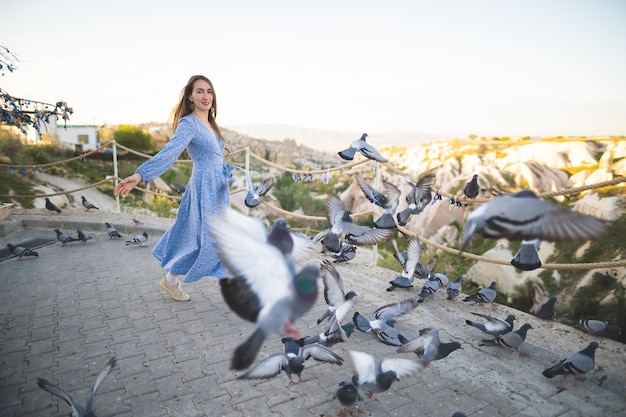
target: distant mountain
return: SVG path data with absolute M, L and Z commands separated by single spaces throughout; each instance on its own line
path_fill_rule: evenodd
M 346 147 L 353 141 L 358 139 L 364 132 L 350 131 L 335 131 L 312 128 L 305 128 L 293 126 L 276 124 L 253 124 L 249 125 L 230 125 L 225 127 L 229 129 L 251 137 L 275 141 L 281 141 L 285 139 L 293 139 L 299 144 L 316 149 L 333 153 Z M 368 132 L 368 141 L 378 148 L 395 146 L 399 147 L 412 146 L 424 142 L 450 138 L 431 134 L 399 131 L 397 132 Z

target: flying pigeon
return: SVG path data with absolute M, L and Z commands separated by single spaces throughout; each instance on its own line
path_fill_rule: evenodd
M 468 198 L 473 199 L 477 197 L 480 191 L 480 186 L 478 182 L 478 175 L 474 174 L 471 180 L 468 182 L 466 184 L 463 191 L 465 197 Z
M 288 224 L 284 219 L 277 219 L 269 233 L 261 221 L 233 210 L 229 207 L 225 207 L 222 212 L 213 218 L 212 230 L 219 257 L 234 277 L 221 279 L 222 294 L 230 308 L 244 319 L 254 318 L 255 328 L 251 336 L 237 347 L 232 357 L 231 368 L 237 370 L 244 369 L 251 365 L 266 338 L 278 333 L 300 338 L 299 332 L 292 327 L 293 323 L 308 311 L 315 304 L 318 294 L 317 279 L 321 273 L 317 265 L 309 264 L 297 271 L 294 252 L 296 246 Z M 230 291 L 232 279 L 243 292 Z
M 453 281 L 448 284 L 446 290 L 447 296 L 447 300 L 453 301 L 458 296 L 459 296 L 462 291 L 462 284 L 461 282 L 464 277 L 463 275 L 460 275 Z
M 439 360 L 444 358 L 457 349 L 461 348 L 461 344 L 455 341 L 444 343 L 440 343 L 439 330 L 435 328 L 426 328 L 421 330 L 419 336 L 411 340 L 405 341 L 405 343 L 397 349 L 398 353 L 414 352 L 418 357 L 420 362 L 426 365 L 432 361 Z
M 334 260 L 335 263 L 347 262 L 353 259 L 356 255 L 356 251 L 357 247 L 351 244 L 341 243 L 339 251 L 336 253 L 330 255 Z
M 487 238 L 505 238 L 509 240 L 527 240 L 538 239 L 548 241 L 585 241 L 599 238 L 609 231 L 608 225 L 600 219 L 563 208 L 557 205 L 540 199 L 530 190 L 525 190 L 513 195 L 501 195 L 482 205 L 470 213 L 464 228 L 464 237 L 458 256 L 462 253 L 475 233 L 479 233 Z
M 88 211 L 91 209 L 95 209 L 99 210 L 100 209 L 86 199 L 84 196 L 81 196 L 82 202 L 82 204 L 86 209 Z
M 524 271 L 530 271 L 539 268 L 542 264 L 538 254 L 538 252 L 541 242 L 538 238 L 531 240 L 522 240 L 520 248 L 514 257 L 511 261 L 512 266 Z
M 324 299 L 328 307 L 321 317 L 317 319 L 317 324 L 320 324 L 323 320 L 332 318 L 336 310 L 343 304 L 347 302 L 351 304 L 353 299 L 357 294 L 353 291 L 345 291 L 343 280 L 334 266 L 328 260 L 324 260 L 321 265 L 320 272 L 324 286 Z
M 396 288 L 406 288 L 408 289 L 413 287 L 414 275 L 415 269 L 419 261 L 421 254 L 421 244 L 418 238 L 413 238 L 408 240 L 406 251 L 404 255 L 398 252 L 397 244 L 393 239 L 392 243 L 395 249 L 395 253 L 394 256 L 403 260 L 403 269 L 400 275 L 390 282 L 391 286 L 387 288 L 387 291 L 392 291 Z
M 612 334 L 621 334 L 621 327 L 614 325 L 598 320 L 584 320 L 580 319 L 576 321 L 574 327 L 575 327 L 593 335 L 606 336 Z
M 554 366 L 543 371 L 543 375 L 548 378 L 552 378 L 557 375 L 562 375 L 566 377 L 573 374 L 578 381 L 583 379 L 582 375 L 592 370 L 595 366 L 595 352 L 599 345 L 599 342 L 593 341 L 584 349 L 578 352 L 573 353 L 563 360 Z
M 248 191 L 245 198 L 244 202 L 247 207 L 252 208 L 257 207 L 260 203 L 262 199 L 270 190 L 275 183 L 275 178 L 272 176 L 267 178 L 259 184 L 255 186 L 248 171 L 245 169 L 236 165 L 232 165 L 230 166 L 239 170 L 243 171 L 246 177 L 246 181 L 248 186 Z
M 547 320 L 554 320 L 556 317 L 556 313 L 555 304 L 557 301 L 557 297 L 552 296 L 543 304 L 537 306 L 535 310 L 535 315 L 540 318 Z
M 54 203 L 53 204 L 47 196 L 45 199 L 45 208 L 49 211 L 53 211 L 57 213 L 61 213 L 61 211 Z
M 301 346 L 298 341 L 291 338 L 283 338 L 284 352 L 276 353 L 271 355 L 257 364 L 245 373 L 237 377 L 237 379 L 266 379 L 271 378 L 277 375 L 282 371 L 286 373 L 291 383 L 293 383 L 292 375 L 298 376 L 298 382 L 303 382 L 301 375 L 305 367 L 305 361 L 310 358 L 320 362 L 324 362 L 341 365 L 343 364 L 343 359 L 331 350 L 324 346 L 317 344 L 313 344 Z
M 524 342 L 527 334 L 527 331 L 533 327 L 528 323 L 524 323 L 519 329 L 505 333 L 493 339 L 483 339 L 479 344 L 479 346 L 496 346 L 510 348 L 515 348 L 519 352 L 521 356 L 526 356 L 527 354 L 519 350 L 519 346 Z M 496 351 L 496 356 L 498 356 L 499 348 Z
M 107 222 L 105 222 L 106 229 L 107 233 L 108 234 L 110 239 L 115 239 L 120 238 L 122 237 L 114 226 Z
M 79 239 L 74 238 L 62 232 L 58 229 L 55 229 L 55 231 L 57 238 L 61 243 L 62 241 L 62 246 L 66 246 L 65 245 L 70 242 L 79 241 Z
M 357 175 L 356 180 L 365 197 L 372 203 L 384 209 L 382 215 L 373 222 L 374 227 L 382 229 L 390 229 L 397 228 L 394 219 L 394 215 L 399 204 L 399 199 L 401 194 L 399 189 L 391 183 L 385 182 L 383 184 L 384 192 L 380 192 Z
M 342 406 L 346 407 L 350 407 L 357 406 L 357 412 L 360 416 L 362 412 L 358 407 L 358 403 L 364 400 L 356 384 L 352 381 L 341 381 L 337 386 L 333 392 L 332 398 L 338 400 Z M 345 409 L 342 409 L 338 415 L 341 417 L 345 416 Z
M 367 333 L 375 333 L 380 341 L 386 344 L 394 346 L 400 346 L 402 342 L 399 337 L 401 334 L 406 340 L 410 340 L 412 337 L 399 330 L 394 329 L 395 319 L 400 316 L 408 313 L 414 310 L 418 302 L 414 299 L 407 299 L 400 302 L 386 305 L 377 309 L 374 313 L 371 320 L 369 320 L 358 312 L 353 315 L 353 322 L 356 328 L 361 331 Z
M 90 235 L 80 230 L 77 230 L 77 234 L 78 238 L 81 242 L 81 244 L 86 244 L 88 240 L 90 240 L 94 238 Z
M 498 317 L 472 312 L 472 314 L 482 317 L 487 320 L 487 323 L 480 323 L 470 320 L 466 320 L 466 324 L 474 327 L 478 329 L 484 333 L 496 337 L 512 331 L 513 329 L 513 323 L 516 318 L 514 315 L 510 314 L 504 319 Z
M 405 226 L 408 222 L 411 215 L 415 215 L 421 213 L 424 209 L 432 200 L 432 185 L 434 181 L 434 177 L 431 173 L 418 180 L 418 183 L 413 183 L 408 175 L 403 176 L 411 187 L 405 198 L 408 207 L 397 213 L 397 218 L 399 226 Z
M 147 241 L 148 239 L 148 235 L 145 231 L 141 234 L 136 236 L 131 240 L 126 241 L 124 245 L 133 245 L 131 244 L 142 246 L 142 248 Z
M 42 378 L 37 378 L 37 383 L 39 387 L 60 398 L 72 407 L 72 417 L 96 417 L 94 403 L 94 397 L 100 385 L 116 364 L 116 359 L 115 356 L 109 359 L 94 381 L 89 395 L 86 410 L 65 391 L 58 386 Z
M 12 254 L 16 256 L 20 259 L 25 256 L 31 256 L 38 257 L 38 252 L 29 249 L 19 245 L 14 245 L 8 242 L 7 247 L 11 253 Z
M 424 284 L 420 293 L 417 300 L 418 303 L 423 303 L 427 298 L 432 296 L 438 291 L 441 286 L 447 285 L 448 281 L 447 274 L 447 270 L 441 273 L 432 274 Z
M 367 133 L 363 133 L 360 139 L 352 142 L 348 148 L 344 150 L 338 152 L 338 154 L 342 159 L 347 160 L 353 160 L 356 152 L 359 151 L 363 155 L 369 159 L 374 160 L 380 162 L 387 162 L 387 160 L 371 145 L 366 142 Z
M 331 347 L 335 344 L 345 342 L 351 335 L 354 331 L 354 325 L 351 321 L 342 325 L 339 315 L 335 314 L 331 319 L 329 323 L 325 325 L 323 331 L 317 335 L 301 337 L 298 341 L 302 346 L 316 343 L 327 347 Z
M 489 287 L 483 288 L 472 294 L 463 299 L 464 302 L 468 302 L 468 301 L 480 303 L 493 303 L 497 295 L 496 290 L 496 282 L 492 281 Z

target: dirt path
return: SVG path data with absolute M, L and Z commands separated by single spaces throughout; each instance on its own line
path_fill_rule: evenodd
M 51 201 L 63 210 L 63 208 L 84 210 L 81 201 L 81 196 L 83 196 L 102 211 L 113 212 L 116 207 L 116 201 L 112 193 L 108 195 L 101 192 L 94 187 L 75 192 L 67 195 L 61 195 L 50 197 Z M 35 187 L 38 193 L 44 194 L 79 189 L 89 184 L 81 179 L 55 176 L 40 172 L 35 175 L 42 183 Z M 45 208 L 45 198 L 37 198 L 34 202 L 35 208 Z M 73 196 L 74 201 L 71 204 L 70 200 Z

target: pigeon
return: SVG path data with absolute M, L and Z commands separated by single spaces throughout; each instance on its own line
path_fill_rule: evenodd
M 353 322 L 356 328 L 362 332 L 369 333 L 376 333 L 379 340 L 385 344 L 399 347 L 402 343 L 398 336 L 401 335 L 406 339 L 410 341 L 411 337 L 401 331 L 394 328 L 395 319 L 400 316 L 408 313 L 414 310 L 418 302 L 414 299 L 407 299 L 400 302 L 386 305 L 377 309 L 374 313 L 370 321 L 358 312 L 353 315 Z
M 569 375 L 575 375 L 576 380 L 580 380 L 584 379 L 581 375 L 591 371 L 595 366 L 595 352 L 599 345 L 599 342 L 593 341 L 584 349 L 578 352 L 573 353 L 563 360 L 554 366 L 547 369 L 542 372 L 543 375 L 548 378 L 552 378 L 557 375 L 563 375 L 565 379 Z
M 94 238 L 90 235 L 80 230 L 77 230 L 77 234 L 78 238 L 81 242 L 81 244 L 86 244 L 88 240 L 90 240 Z
M 531 240 L 522 240 L 520 248 L 514 257 L 511 261 L 511 265 L 523 271 L 530 271 L 539 268 L 542 264 L 538 254 L 538 252 L 541 242 L 538 238 Z
M 496 290 L 496 282 L 492 281 L 489 287 L 483 288 L 472 294 L 468 296 L 463 299 L 464 302 L 468 302 L 468 301 L 480 303 L 493 303 L 497 295 Z
M 244 369 L 251 365 L 266 338 L 278 333 L 300 339 L 300 333 L 292 327 L 293 323 L 312 308 L 317 300 L 319 269 L 316 265 L 308 264 L 298 271 L 295 260 L 300 249 L 296 243 L 287 223 L 284 219 L 277 219 L 269 233 L 261 221 L 225 206 L 221 213 L 213 217 L 212 232 L 221 261 L 235 278 L 223 278 L 220 283 L 225 300 L 228 306 L 244 319 L 254 318 L 255 326 L 253 333 L 235 349 L 231 362 L 231 368 L 237 370 Z M 234 292 L 229 281 L 234 281 L 242 292 Z
M 319 324 L 325 319 L 329 320 L 334 314 L 335 310 L 344 303 L 349 302 L 351 305 L 353 299 L 357 294 L 353 291 L 345 291 L 343 280 L 337 270 L 328 260 L 324 260 L 321 265 L 320 272 L 324 286 L 324 298 L 328 307 L 325 311 L 322 316 L 317 319 L 317 324 Z
M 338 400 L 342 406 L 347 407 L 351 407 L 356 406 L 358 415 L 362 415 L 362 411 L 358 407 L 358 403 L 364 400 L 356 384 L 352 381 L 341 381 L 337 386 L 333 392 L 332 398 Z M 342 409 L 339 414 L 340 417 L 345 416 L 345 409 Z
M 453 281 L 448 284 L 446 290 L 447 296 L 447 300 L 453 301 L 454 300 L 459 296 L 462 291 L 462 284 L 461 282 L 464 277 L 463 275 L 460 275 Z
M 399 199 L 401 194 L 399 189 L 391 183 L 383 182 L 384 192 L 380 192 L 357 175 L 356 180 L 360 188 L 367 199 L 374 204 L 384 209 L 381 216 L 372 223 L 374 227 L 382 229 L 390 229 L 397 228 L 394 219 L 394 215 L 399 204 Z
M 578 319 L 575 324 L 574 327 L 582 330 L 586 332 L 594 335 L 605 336 L 612 334 L 621 334 L 621 327 L 614 325 L 598 320 L 586 320 Z
M 114 226 L 107 222 L 105 222 L 106 229 L 107 233 L 108 234 L 110 239 L 115 239 L 120 238 L 122 237 Z
M 19 245 L 14 245 L 8 242 L 7 247 L 11 253 L 12 254 L 16 256 L 20 259 L 25 256 L 30 256 L 39 257 L 38 252 L 35 251 L 24 247 Z
M 291 383 L 293 383 L 292 375 L 298 376 L 298 382 L 303 382 L 301 375 L 305 367 L 305 361 L 310 358 L 320 362 L 325 362 L 334 364 L 343 365 L 343 359 L 331 350 L 324 346 L 317 344 L 312 344 L 301 346 L 297 341 L 292 338 L 283 338 L 284 352 L 276 353 L 271 355 L 257 364 L 245 373 L 237 377 L 237 379 L 266 379 L 271 378 L 277 375 L 282 371 L 286 373 Z
M 90 202 L 83 196 L 81 196 L 82 202 L 82 204 L 86 209 L 88 212 L 90 209 L 94 209 L 99 210 L 99 208 Z
M 316 343 L 327 347 L 331 347 L 335 344 L 345 342 L 350 337 L 354 330 L 354 323 L 350 322 L 342 325 L 337 313 L 324 328 L 322 332 L 316 335 L 303 337 L 298 340 L 301 346 Z
M 513 329 L 513 323 L 516 318 L 514 315 L 510 314 L 504 319 L 498 317 L 472 312 L 472 314 L 482 317 L 487 320 L 487 323 L 478 323 L 470 320 L 466 320 L 465 323 L 478 329 L 484 333 L 496 337 L 512 331 Z
M 495 346 L 511 348 L 515 348 L 519 352 L 521 356 L 526 356 L 527 354 L 519 350 L 519 346 L 524 342 L 527 334 L 527 331 L 533 327 L 528 323 L 524 323 L 519 329 L 505 333 L 493 339 L 483 339 L 479 344 L 479 346 Z M 499 348 L 496 352 L 496 356 L 498 356 Z
M 47 196 L 45 199 L 45 208 L 49 211 L 53 211 L 57 213 L 61 213 L 62 212 L 54 203 L 53 204 Z
M 37 378 L 37 383 L 39 387 L 60 398 L 72 407 L 72 417 L 96 417 L 94 403 L 94 397 L 100 385 L 116 364 L 116 358 L 114 356 L 108 360 L 94 381 L 88 398 L 86 409 L 84 408 L 65 391 L 58 386 L 42 378 Z
M 403 265 L 403 269 L 400 275 L 390 282 L 391 286 L 387 288 L 387 291 L 392 291 L 397 288 L 404 288 L 409 289 L 413 287 L 414 275 L 415 269 L 419 261 L 421 254 L 421 244 L 418 238 L 413 238 L 408 240 L 406 251 L 404 255 L 398 252 L 397 244 L 394 239 L 392 243 L 395 249 L 395 253 L 394 256 L 403 260 L 402 265 Z
M 474 174 L 471 180 L 468 182 L 466 184 L 463 191 L 465 197 L 468 198 L 473 199 L 477 197 L 480 192 L 480 186 L 478 182 L 478 175 Z
M 181 195 L 186 191 L 186 185 L 182 184 L 168 184 L 170 188 L 171 188 L 177 193 Z
M 339 238 L 344 237 L 346 242 L 358 246 L 370 246 L 378 244 L 388 239 L 394 233 L 394 229 L 376 229 L 369 227 L 354 224 L 350 216 L 350 212 L 345 210 L 340 200 L 335 195 L 331 195 L 327 198 L 326 205 L 326 216 L 330 226 L 330 230 L 328 234 L 322 242 L 330 252 L 338 252 L 340 247 Z
M 425 328 L 420 331 L 420 335 L 412 340 L 406 341 L 402 346 L 398 347 L 397 352 L 399 353 L 414 352 L 419 358 L 420 362 L 426 365 L 432 361 L 442 359 L 446 357 L 454 351 L 461 348 L 461 344 L 455 341 L 444 343 L 440 343 L 439 330 L 435 328 Z
M 459 411 L 455 412 L 452 416 L 453 417 L 466 417 L 466 414 L 463 413 Z
M 342 159 L 347 160 L 353 160 L 356 153 L 358 151 L 363 155 L 369 159 L 374 160 L 380 162 L 387 162 L 387 160 L 371 145 L 366 142 L 367 133 L 363 133 L 360 139 L 352 142 L 348 148 L 344 150 L 338 152 L 338 154 Z
M 335 263 L 347 262 L 353 259 L 356 255 L 356 251 L 357 247 L 351 244 L 341 243 L 339 251 L 335 254 L 331 254 L 331 256 L 334 260 Z
M 76 241 L 79 241 L 79 239 L 74 238 L 62 232 L 58 229 L 53 230 L 55 231 L 57 238 L 62 244 L 62 246 L 64 246 L 68 243 Z
M 469 216 L 465 225 L 463 241 L 458 256 L 459 257 L 475 233 L 479 233 L 487 238 L 505 238 L 509 240 L 525 240 L 538 239 L 548 241 L 583 241 L 597 239 L 601 237 L 609 231 L 609 226 L 600 219 L 560 207 L 558 205 L 539 199 L 531 190 L 525 190 L 512 195 L 501 195 L 475 209 Z
M 557 297 L 552 296 L 543 304 L 537 306 L 535 310 L 535 315 L 540 318 L 547 320 L 554 320 L 556 317 L 556 313 L 555 304 L 557 301 Z
M 432 274 L 424 284 L 420 293 L 417 300 L 418 303 L 422 303 L 428 298 L 432 296 L 439 290 L 440 286 L 444 286 L 448 284 L 447 274 L 447 270 L 442 273 Z
M 141 234 L 136 236 L 131 240 L 126 241 L 124 245 L 138 245 L 143 247 L 146 242 L 147 242 L 148 238 L 148 235 L 145 231 Z
M 425 267 L 421 266 L 424 268 L 419 268 L 419 264 L 418 266 L 419 274 L 423 279 L 427 279 L 432 275 L 438 264 L 438 257 L 439 256 L 435 255 L 429 261 Z
M 385 392 L 390 388 L 393 382 L 402 378 L 411 376 L 423 369 L 423 364 L 407 358 L 401 358 L 387 357 L 379 359 L 372 355 L 364 352 L 356 351 L 349 351 L 352 360 L 354 373 L 352 380 L 359 389 L 366 393 L 370 399 L 372 394 Z
M 257 207 L 260 203 L 262 199 L 270 190 L 274 185 L 276 180 L 273 176 L 269 177 L 257 185 L 255 186 L 248 171 L 245 169 L 236 165 L 231 165 L 231 167 L 241 170 L 245 174 L 248 187 L 248 191 L 245 198 L 244 203 L 248 208 L 252 208 Z
M 397 213 L 396 217 L 399 225 L 404 226 L 407 224 L 411 215 L 415 215 L 421 213 L 424 209 L 432 200 L 432 185 L 434 181 L 434 177 L 432 174 L 428 174 L 418 181 L 417 183 L 413 183 L 406 174 L 404 177 L 411 187 L 405 198 L 408 207 Z
M 72 207 L 76 207 L 76 202 L 74 196 L 70 194 L 67 194 L 66 196 L 68 200 L 69 205 Z

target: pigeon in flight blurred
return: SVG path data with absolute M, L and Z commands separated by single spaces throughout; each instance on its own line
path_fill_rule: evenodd
M 554 320 L 556 317 L 556 313 L 555 304 L 557 301 L 557 297 L 552 296 L 543 304 L 537 306 L 535 310 L 535 316 L 547 320 Z
M 99 208 L 90 202 L 83 196 L 81 196 L 82 201 L 82 205 L 86 208 L 86 211 L 90 211 L 88 210 L 93 209 L 99 210 Z
M 107 233 L 108 234 L 110 239 L 115 239 L 122 238 L 122 237 L 115 227 L 110 224 L 111 223 L 105 222 L 106 229 Z
M 53 211 L 57 213 L 61 213 L 61 211 L 54 203 L 53 204 L 47 196 L 45 199 L 45 208 L 49 211 Z
M 478 175 L 474 174 L 471 180 L 468 182 L 466 184 L 463 191 L 465 197 L 468 198 L 473 199 L 477 197 L 480 192 L 480 186 L 478 182 Z
M 356 254 L 357 247 L 354 245 L 345 243 L 341 243 L 339 251 L 336 253 L 331 254 L 331 256 L 334 260 L 335 263 L 347 262 L 355 258 Z
M 416 183 L 413 183 L 408 175 L 403 176 L 411 187 L 405 198 L 408 207 L 397 213 L 398 225 L 405 226 L 408 222 L 411 215 L 415 215 L 421 213 L 424 209 L 432 200 L 432 186 L 434 182 L 434 174 L 427 174 Z
M 401 334 L 406 340 L 410 340 L 412 337 L 397 329 L 394 326 L 396 318 L 412 311 L 416 308 L 418 302 L 414 299 L 407 299 L 400 302 L 386 305 L 377 309 L 374 313 L 371 321 L 356 311 L 353 317 L 353 322 L 356 328 L 361 331 L 367 333 L 376 333 L 379 340 L 385 344 L 396 346 L 400 346 L 402 342 L 399 337 Z
M 103 368 L 97 376 L 92 385 L 87 404 L 86 409 L 83 407 L 65 391 L 58 386 L 42 378 L 37 378 L 37 383 L 39 387 L 63 400 L 72 407 L 72 417 L 96 417 L 95 410 L 95 406 L 94 398 L 100 385 L 116 364 L 116 359 L 114 355 L 106 363 Z
M 538 254 L 541 242 L 538 238 L 531 240 L 522 240 L 520 248 L 514 257 L 511 261 L 512 266 L 524 271 L 530 271 L 539 268 L 542 264 Z
M 453 341 L 445 343 L 440 343 L 439 330 L 435 328 L 426 328 L 421 330 L 420 331 L 420 335 L 412 340 L 405 341 L 405 343 L 397 349 L 398 353 L 414 352 L 418 357 L 421 363 L 426 365 L 432 361 L 442 359 L 446 357 L 454 351 L 461 348 L 461 344 L 457 341 Z
M 619 326 L 610 324 L 604 321 L 596 320 L 586 320 L 578 319 L 575 324 L 574 327 L 582 330 L 593 335 L 604 336 L 615 334 L 621 334 L 621 329 Z
M 231 167 L 241 170 L 245 174 L 248 187 L 248 191 L 245 198 L 244 202 L 247 207 L 252 208 L 257 207 L 260 203 L 263 197 L 268 193 L 275 183 L 276 179 L 272 176 L 267 178 L 259 184 L 255 186 L 248 171 L 245 169 L 236 165 L 231 165 Z
M 399 199 L 401 194 L 399 189 L 391 183 L 383 182 L 384 192 L 380 192 L 360 177 L 356 176 L 356 180 L 358 185 L 367 199 L 374 204 L 384 209 L 382 215 L 373 222 L 374 227 L 382 229 L 390 229 L 397 228 L 394 219 L 394 215 L 399 204 Z
M 271 378 L 277 375 L 282 371 L 286 373 L 291 383 L 294 383 L 291 375 L 295 375 L 299 378 L 297 382 L 303 382 L 301 375 L 305 367 L 305 361 L 310 358 L 320 362 L 342 365 L 344 361 L 341 357 L 326 347 L 318 344 L 313 344 L 301 346 L 298 341 L 291 338 L 283 338 L 284 352 L 276 353 L 271 355 L 257 364 L 245 373 L 237 377 L 237 379 L 266 379 Z
M 483 339 L 479 344 L 479 346 L 496 346 L 500 347 L 496 351 L 496 356 L 498 356 L 499 351 L 501 347 L 510 348 L 515 348 L 519 352 L 521 356 L 526 356 L 527 354 L 519 350 L 519 346 L 524 342 L 527 335 L 527 331 L 533 327 L 528 323 L 524 323 L 519 329 L 505 333 L 492 339 Z
M 124 245 L 134 245 L 145 246 L 144 244 L 148 241 L 148 235 L 145 231 L 141 234 L 136 236 L 131 240 L 126 241 Z
M 358 295 L 353 291 L 348 291 L 346 292 L 342 278 L 334 266 L 328 260 L 324 260 L 321 265 L 320 272 L 324 286 L 324 298 L 328 307 L 325 311 L 322 316 L 317 319 L 317 324 L 319 324 L 326 319 L 330 320 L 338 308 L 348 301 L 351 305 L 353 298 Z
M 347 160 L 353 160 L 356 153 L 358 151 L 363 155 L 369 159 L 374 160 L 380 162 L 388 162 L 373 146 L 366 142 L 366 138 L 368 137 L 367 133 L 363 133 L 360 139 L 352 142 L 348 148 L 344 150 L 338 152 L 338 154 L 342 159 Z
M 403 254 L 398 251 L 396 240 L 392 240 L 392 244 L 394 245 L 395 252 L 394 256 L 401 261 L 403 269 L 400 275 L 390 282 L 391 286 L 387 288 L 387 291 L 392 291 L 397 288 L 404 288 L 408 289 L 413 287 L 414 275 L 415 269 L 419 261 L 421 254 L 421 244 L 418 238 L 412 238 L 408 240 L 406 251 Z
M 470 295 L 463 299 L 464 302 L 489 303 L 493 303 L 495 299 L 497 294 L 496 289 L 496 282 L 492 281 L 489 287 L 485 288 L 482 288 L 476 292 Z
M 77 230 L 77 234 L 78 238 L 81 242 L 81 244 L 86 244 L 88 240 L 94 239 L 93 238 L 93 237 L 85 232 L 81 231 L 82 230 Z
M 297 271 L 294 252 L 295 243 L 287 222 L 283 219 L 277 219 L 269 233 L 261 221 L 233 210 L 226 206 L 221 213 L 214 217 L 212 224 L 212 230 L 219 257 L 234 277 L 220 280 L 223 295 L 228 306 L 245 320 L 254 319 L 255 328 L 251 336 L 237 347 L 232 357 L 231 368 L 237 370 L 244 369 L 251 365 L 266 338 L 278 333 L 300 338 L 299 332 L 292 327 L 293 323 L 308 311 L 315 304 L 318 294 L 317 278 L 320 274 L 319 268 L 311 263 Z
M 447 300 L 453 301 L 454 300 L 459 296 L 462 291 L 462 284 L 461 282 L 464 277 L 463 275 L 460 275 L 453 281 L 448 284 L 446 290 L 447 296 Z
M 464 228 L 464 237 L 458 256 L 459 258 L 475 233 L 479 233 L 487 238 L 515 240 L 527 240 L 538 239 L 548 241 L 583 241 L 596 239 L 601 237 L 609 231 L 608 225 L 600 219 L 563 208 L 557 205 L 540 199 L 530 190 L 525 190 L 513 195 L 501 195 L 482 205 L 470 213 Z
M 79 239 L 74 238 L 62 232 L 58 229 L 53 230 L 55 231 L 57 239 L 58 240 L 62 243 L 62 246 L 64 246 L 68 243 L 76 241 L 79 241 Z
M 19 245 L 14 245 L 8 242 L 7 247 L 11 253 L 12 254 L 16 256 L 20 259 L 25 256 L 29 256 L 38 257 L 38 252 L 29 249 Z
M 563 375 L 565 379 L 569 375 L 575 375 L 576 380 L 580 380 L 584 379 L 582 375 L 592 370 L 595 366 L 595 352 L 599 345 L 599 342 L 593 341 L 584 349 L 578 352 L 573 353 L 554 366 L 543 371 L 543 375 L 548 378 L 552 378 L 557 375 Z
M 510 314 L 504 319 L 497 317 L 474 312 L 472 314 L 479 316 L 487 320 L 487 323 L 479 323 L 474 321 L 468 320 L 465 321 L 467 324 L 476 328 L 486 334 L 496 337 L 512 331 L 513 329 L 513 323 L 516 318 L 514 315 Z

